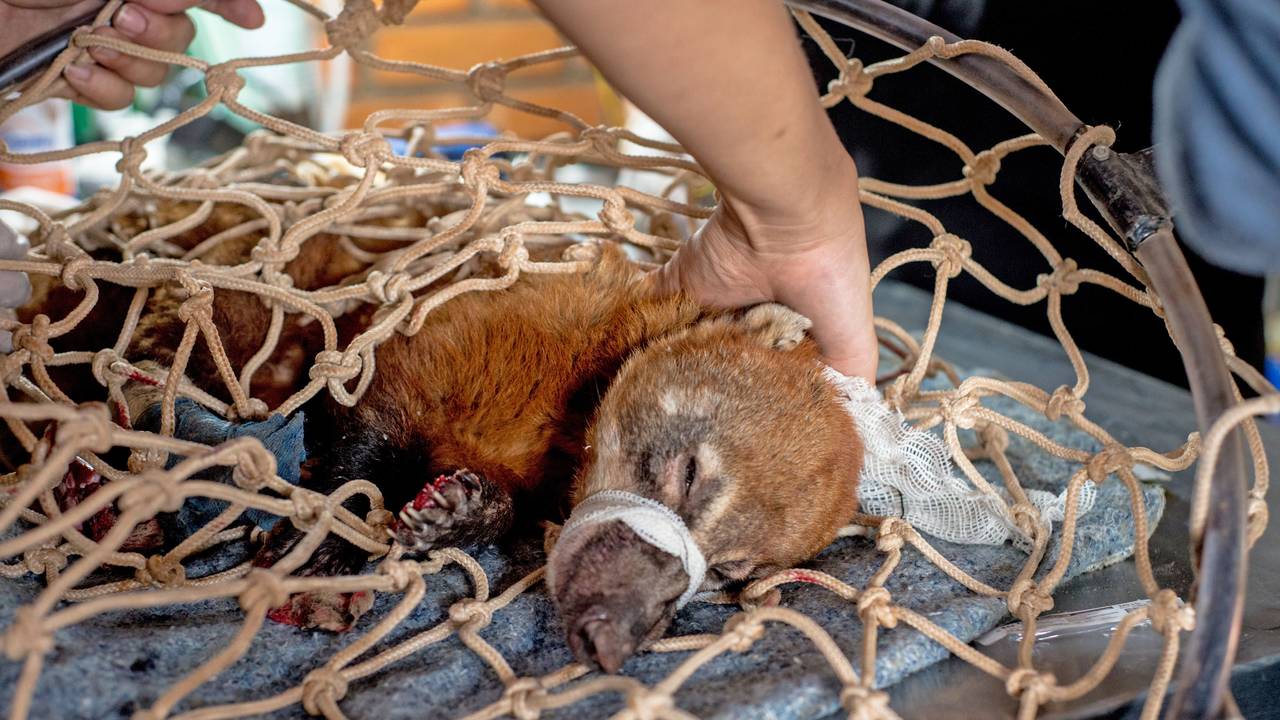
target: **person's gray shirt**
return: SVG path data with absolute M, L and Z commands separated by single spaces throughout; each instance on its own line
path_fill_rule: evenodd
M 1180 238 L 1209 261 L 1235 271 L 1255 275 L 1280 271 L 1280 0 L 1178 0 L 1185 15 L 1163 59 L 1156 79 L 1154 132 L 1157 172 L 1172 206 Z

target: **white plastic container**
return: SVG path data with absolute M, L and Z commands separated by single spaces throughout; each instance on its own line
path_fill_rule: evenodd
M 19 111 L 0 127 L 0 135 L 11 152 L 25 154 L 71 148 L 74 143 L 73 125 L 70 100 L 50 99 Z M 0 189 L 10 190 L 22 187 L 33 187 L 64 195 L 73 195 L 75 191 L 74 163 L 67 161 L 34 164 L 0 163 Z

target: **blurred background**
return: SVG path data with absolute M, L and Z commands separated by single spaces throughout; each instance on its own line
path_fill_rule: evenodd
M 1036 3 L 1019 0 L 892 0 L 898 5 L 961 35 L 993 42 L 1014 52 L 1032 67 L 1085 122 L 1118 128 L 1118 150 L 1129 152 L 1150 147 L 1152 82 L 1159 59 L 1180 17 L 1174 0 L 1123 3 L 1094 0 Z M 335 61 L 249 69 L 241 99 L 247 106 L 327 132 L 358 126 L 370 112 L 385 108 L 438 108 L 472 104 L 471 96 L 455 86 L 357 66 L 344 56 Z M 383 28 L 372 38 L 372 50 L 382 57 L 465 69 L 477 63 L 560 46 L 565 43 L 527 0 L 421 0 L 404 25 Z M 178 69 L 160 88 L 140 90 L 131 109 L 107 114 L 57 101 L 26 111 L 0 129 L 10 147 L 30 151 L 137 134 L 203 99 L 200 73 Z M 1187 382 L 1163 325 L 1145 309 L 1087 285 L 1064 303 L 1067 323 L 1082 348 L 1176 384 Z M 930 66 L 878 80 L 871 97 L 946 128 L 978 151 L 1027 129 L 984 97 Z M 1185 249 L 1213 314 L 1243 358 L 1280 382 L 1280 289 L 1263 278 L 1241 276 L 1211 267 Z M 842 103 L 832 118 L 864 175 L 905 183 L 933 183 L 960 177 L 961 165 L 952 153 Z M 1062 159 L 1050 149 L 1034 149 L 1008 158 L 991 190 L 1083 266 L 1119 271 L 1111 259 L 1063 220 L 1055 186 Z M 582 59 L 576 59 L 522 70 L 508 77 L 507 92 L 516 98 L 571 111 L 590 124 L 629 125 L 651 135 L 661 132 L 616 96 Z M 244 56 L 286 54 L 324 45 L 320 25 L 284 0 L 262 0 L 268 23 L 258 31 L 243 31 L 208 13 L 192 12 L 199 32 L 189 54 L 213 62 Z M 974 257 L 1011 285 L 1028 288 L 1047 267 L 1030 245 L 967 197 L 925 203 L 951 231 L 972 242 Z M 0 166 L 0 189 L 56 207 L 115 184 L 114 156 L 105 154 L 51 167 Z M 148 146 L 150 167 L 184 167 L 235 147 L 256 126 L 228 112 L 218 112 Z M 1048 335 L 1043 307 L 1015 308 L 963 275 L 952 285 L 952 299 Z M 902 248 L 926 245 L 931 240 L 922 228 L 871 209 L 868 228 L 874 262 Z M 509 132 L 539 138 L 566 128 L 554 120 L 496 106 L 485 122 L 453 129 L 473 136 Z M 902 53 L 832 23 L 823 23 L 847 52 L 870 62 Z M 835 71 L 811 43 L 807 43 L 819 88 L 824 87 Z M 894 278 L 929 288 L 934 278 L 927 267 L 896 272 Z M 335 15 L 342 0 L 322 0 L 321 7 Z

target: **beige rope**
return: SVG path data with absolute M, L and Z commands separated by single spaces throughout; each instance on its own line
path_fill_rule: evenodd
M 1073 177 L 1080 158 L 1115 140 L 1105 126 L 1087 129 L 1067 150 L 1057 187 L 1066 220 L 1105 249 L 1132 281 L 1079 265 L 993 194 L 1005 157 L 1046 145 L 1038 135 L 1022 135 L 976 152 L 949 132 L 870 99 L 876 82 L 933 59 L 976 53 L 1005 64 L 1050 101 L 1057 98 L 1029 68 L 1005 51 L 980 42 L 930 40 L 911 54 L 869 65 L 847 57 L 806 12 L 795 15 L 838 72 L 821 101 L 827 108 L 843 102 L 919 134 L 956 155 L 959 178 L 921 187 L 864 178 L 860 201 L 922 225 L 932 239 L 927 247 L 903 249 L 874 269 L 872 285 L 906 264 L 929 263 L 937 276 L 924 334 L 917 338 L 886 318 L 876 318 L 882 344 L 901 362 L 886 374 L 885 399 L 921 427 L 939 429 L 962 473 L 1009 512 L 1033 550 L 1013 584 L 1001 589 L 964 572 L 900 518 L 866 518 L 885 561 L 863 588 L 814 570 L 786 570 L 756 581 L 730 601 L 744 608 L 716 634 L 663 638 L 647 650 L 688 654 L 670 676 L 651 687 L 623 677 L 591 677 L 576 663 L 539 677 L 522 677 L 479 632 L 543 577 L 540 569 L 492 595 L 487 575 L 472 557 L 452 548 L 413 563 L 385 544 L 386 512 L 376 485 L 357 479 L 327 497 L 290 486 L 274 474 L 275 461 L 257 441 L 245 438 L 210 448 L 172 438 L 175 400 L 183 395 L 229 418 L 292 412 L 323 391 L 347 406 L 358 401 L 374 375 L 376 347 L 397 333 L 416 333 L 432 310 L 462 293 L 501 290 L 528 274 L 583 271 L 589 261 L 533 259 L 548 237 L 576 234 L 615 238 L 643 248 L 659 263 L 679 245 L 675 219 L 704 220 L 710 209 L 671 200 L 675 187 L 708 188 L 705 173 L 678 148 L 613 128 L 591 128 L 573 114 L 511 98 L 505 91 L 508 74 L 573 56 L 569 47 L 458 69 L 377 58 L 363 44 L 376 27 L 403 21 L 413 0 L 349 0 L 336 19 L 299 0 L 290 0 L 325 25 L 331 46 L 293 55 L 240 59 L 216 65 L 85 31 L 19 99 L 0 105 L 0 121 L 54 92 L 60 70 L 94 46 L 204 72 L 207 100 L 135 138 L 25 156 L 0 146 L 0 162 L 38 163 L 104 153 L 118 153 L 122 181 L 72 211 L 51 215 L 23 203 L 0 201 L 35 221 L 29 257 L 0 263 L 81 294 L 64 316 L 0 322 L 13 335 L 15 351 L 3 359 L 0 416 L 31 457 L 0 483 L 0 530 L 20 529 L 0 542 L 0 576 L 13 580 L 41 574 L 48 585 L 4 630 L 3 651 L 23 663 L 9 716 L 27 718 L 45 657 L 57 642 L 57 631 L 113 611 L 236 598 L 246 619 L 236 635 L 137 717 L 240 718 L 299 706 L 309 714 L 339 719 L 353 684 L 456 634 L 506 688 L 501 698 L 467 717 L 531 719 L 606 692 L 623 697 L 623 718 L 686 718 L 673 696 L 702 667 L 727 652 L 750 652 L 754 643 L 783 626 L 804 636 L 840 683 L 839 703 L 856 720 L 896 718 L 885 693 L 873 686 L 878 633 L 907 625 L 998 681 L 1019 701 L 1019 716 L 1032 718 L 1043 704 L 1080 698 L 1106 679 L 1134 626 L 1146 619 L 1166 640 L 1142 716 L 1156 718 L 1175 666 L 1181 634 L 1194 627 L 1194 607 L 1157 583 L 1148 552 L 1149 522 L 1133 466 L 1139 462 L 1172 471 L 1188 468 L 1202 451 L 1198 435 L 1166 451 L 1124 446 L 1086 416 L 1089 370 L 1062 317 L 1062 304 L 1086 282 L 1160 313 L 1160 303 L 1135 259 L 1076 205 Z M 1091 668 L 1078 678 L 1061 680 L 1035 669 L 1033 650 L 1037 617 L 1049 610 L 1071 558 L 1079 490 L 1113 475 L 1129 490 L 1135 522 L 1135 566 L 1151 605 L 1128 614 Z M 317 590 L 399 594 L 396 606 L 330 658 L 318 660 L 301 683 L 277 695 L 171 714 L 176 705 L 247 653 L 267 611 L 293 593 Z M 332 59 L 343 52 L 365 66 L 455 86 L 475 101 L 458 109 L 377 111 L 356 131 L 332 137 L 250 110 L 238 102 L 244 68 Z M 1014 380 L 962 378 L 935 353 L 950 281 L 965 272 L 1009 303 L 1041 304 L 1075 375 L 1074 382 L 1048 391 Z M 896 602 L 887 587 L 908 545 L 975 594 L 1002 598 L 1025 629 L 1016 667 L 1006 667 Z M 1033 287 L 1013 287 L 974 260 L 970 241 L 949 232 L 936 216 L 909 202 L 967 195 L 1025 238 L 1047 262 Z M 1224 336 L 1221 347 L 1231 370 L 1262 396 L 1228 411 L 1205 439 L 1192 510 L 1192 537 L 1203 529 L 1210 472 L 1226 434 L 1242 427 L 1257 470 L 1248 512 L 1251 544 L 1265 531 L 1268 469 L 1253 416 L 1280 410 L 1273 387 L 1238 358 Z M 148 143 L 220 105 L 267 128 L 231 153 L 187 172 L 142 173 Z M 301 541 L 270 571 L 244 565 L 207 577 L 190 577 L 183 562 L 193 554 L 245 536 L 230 524 L 248 507 L 286 517 L 305 532 Z M 1042 567 L 1049 537 L 1006 455 L 1011 434 L 1076 466 L 1070 479 L 1062 548 L 1053 568 Z M 539 140 L 501 138 L 452 161 L 431 152 L 437 122 L 484 116 L 496 105 L 559 120 L 565 131 Z M 276 352 L 286 321 L 316 322 L 324 339 L 304 387 L 272 408 L 255 396 L 251 378 Z M 171 551 L 150 557 L 120 550 L 133 526 L 194 496 L 226 501 L 229 508 Z M 210 312 L 216 292 L 254 293 L 273 311 L 266 339 L 245 367 L 233 368 Z M 186 292 L 179 314 L 186 327 L 167 371 L 139 368 L 124 360 L 156 288 Z M 859 672 L 820 625 L 780 603 L 792 583 L 815 585 L 850 607 L 865 627 Z M 469 577 L 474 593 L 449 608 L 445 621 L 367 657 L 409 616 L 425 594 L 426 578 L 453 564 Z M 334 286 L 300 289 L 283 270 L 308 242 L 334 235 L 361 268 Z M 52 344 L 87 321 L 105 286 L 134 288 L 111 346 L 92 352 L 55 352 Z M 672 180 L 660 195 L 553 179 L 556 166 L 579 160 L 667 174 Z M 330 532 L 379 557 L 376 572 L 347 578 L 293 577 Z M 163 387 L 161 434 L 125 430 L 111 421 L 129 377 Z M 1089 434 L 1103 449 L 1095 454 L 1066 447 L 982 404 L 999 396 Z M 76 456 L 110 480 L 100 491 L 63 513 L 51 494 Z M 49 370 L 85 366 L 104 389 L 107 403 L 76 406 Z M 190 384 L 182 374 L 196 352 L 207 353 L 230 399 L 229 405 Z M 364 304 L 375 308 L 371 324 L 341 348 L 335 318 Z M 96 543 L 75 527 L 113 503 L 121 521 Z M 214 222 L 225 211 L 237 218 L 186 250 L 174 241 Z M 250 260 L 231 267 L 208 260 L 236 242 L 252 245 Z M 88 574 L 105 567 L 128 569 L 129 579 L 80 588 Z M 992 461 L 1009 492 L 1004 501 L 972 462 Z M 214 465 L 233 467 L 235 486 L 192 479 Z M 587 198 L 601 203 L 595 218 L 565 211 L 563 198 Z M 632 156 L 617 151 L 621 139 L 678 156 Z M 101 458 L 113 446 L 133 449 L 127 469 L 113 467 Z M 367 496 L 374 512 L 362 519 L 341 506 L 354 495 Z M 422 155 L 392 155 L 389 137 L 401 138 Z M 976 430 L 981 444 L 963 448 L 960 429 Z M 548 208 L 524 204 L 534 192 L 551 196 Z M 104 25 L 121 3 L 111 0 L 94 23 Z M 923 380 L 941 376 L 950 386 L 924 392 Z M 170 452 L 186 458 L 170 470 L 161 469 Z M 91 241 L 119 252 L 89 256 Z M 293 178 L 290 187 L 268 182 L 281 171 Z M 36 433 L 49 420 L 57 424 L 52 437 Z

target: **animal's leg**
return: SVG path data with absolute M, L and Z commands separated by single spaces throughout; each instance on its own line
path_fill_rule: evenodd
M 510 528 L 513 516 L 511 495 L 491 480 L 468 469 L 460 469 L 454 472 L 441 475 L 424 487 L 418 495 L 401 510 L 394 531 L 397 541 L 414 553 L 447 546 L 463 546 L 495 541 Z
M 316 628 L 334 631 L 345 631 L 372 606 L 373 595 L 368 592 L 342 593 L 330 591 L 314 591 L 293 595 L 284 605 L 272 609 L 268 616 L 274 621 L 306 628 Z M 338 446 L 305 464 L 300 486 L 319 492 L 331 492 L 350 479 L 361 478 L 376 479 L 373 473 L 379 457 L 377 444 L 362 442 L 351 445 L 360 448 L 359 453 Z M 314 577 L 358 574 L 368 561 L 368 553 L 338 536 L 331 534 L 324 539 L 306 561 L 293 575 Z M 304 532 L 294 527 L 291 521 L 281 518 L 267 534 L 253 561 L 256 566 L 272 567 L 290 552 L 304 536 Z M 361 496 L 347 503 L 347 508 L 362 516 L 368 509 L 366 501 Z
M 365 591 L 343 593 L 325 590 L 317 590 L 293 595 L 282 605 L 271 609 L 267 615 L 273 621 L 306 629 L 321 629 L 336 632 L 346 631 L 372 606 L 373 593 Z M 305 565 L 293 574 L 297 576 L 330 576 L 355 574 L 361 570 L 368 558 L 363 551 L 339 537 L 331 535 L 324 539 Z M 286 520 L 281 520 L 272 530 L 254 559 L 254 565 L 271 566 L 293 548 L 303 535 Z

